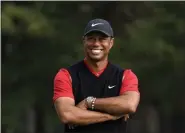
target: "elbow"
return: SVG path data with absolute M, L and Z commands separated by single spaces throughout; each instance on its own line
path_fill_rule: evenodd
M 133 106 L 129 107 L 128 111 L 129 109 L 129 113 L 133 114 L 134 113 L 135 113 L 137 109 L 135 108 L 137 107 L 131 107 Z
M 60 119 L 63 124 L 67 124 L 72 123 L 72 118 L 70 113 L 64 113 L 60 118 Z
M 134 104 L 130 103 L 128 106 L 128 112 L 132 114 L 136 112 L 137 110 L 137 106 Z
M 134 114 L 136 112 L 137 108 L 135 105 L 131 104 L 126 104 L 128 105 L 121 105 L 120 108 L 121 110 L 120 111 L 121 115 L 122 113 L 127 114 Z
M 60 117 L 61 122 L 64 124 L 68 124 L 69 122 L 69 118 L 66 116 L 64 115 Z

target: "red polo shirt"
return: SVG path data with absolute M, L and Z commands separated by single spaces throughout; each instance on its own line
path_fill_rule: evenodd
M 72 86 L 72 82 L 71 77 L 69 73 L 66 69 L 60 69 L 58 73 L 56 75 L 54 79 L 54 92 L 53 101 L 60 97 L 69 97 L 74 98 Z M 128 91 L 135 91 L 139 93 L 138 86 L 138 81 L 137 77 L 130 69 L 126 69 L 123 74 L 123 76 L 122 85 L 120 91 L 120 95 Z M 98 72 L 94 72 L 87 64 L 85 60 L 85 63 L 88 68 L 92 73 L 98 77 L 99 76 L 100 76 L 105 69 L 105 68 L 102 70 Z

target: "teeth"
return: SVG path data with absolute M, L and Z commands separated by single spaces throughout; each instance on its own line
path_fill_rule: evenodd
M 92 52 L 94 54 L 98 54 L 102 51 L 101 50 L 93 49 Z

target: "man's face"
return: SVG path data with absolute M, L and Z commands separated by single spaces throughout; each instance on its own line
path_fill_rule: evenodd
M 114 39 L 110 37 L 109 37 L 104 34 L 100 32 L 92 32 L 88 34 L 84 37 L 83 43 L 84 41 L 84 48 L 86 56 L 91 59 L 95 61 L 100 61 L 104 59 L 108 56 L 109 52 L 113 45 L 113 41 Z

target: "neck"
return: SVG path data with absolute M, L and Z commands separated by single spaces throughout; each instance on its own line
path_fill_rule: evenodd
M 93 71 L 98 72 L 105 68 L 107 66 L 108 62 L 108 58 L 106 58 L 100 61 L 95 61 L 86 57 L 85 59 L 87 64 L 88 64 L 89 68 L 90 66 L 92 70 L 93 68 Z

